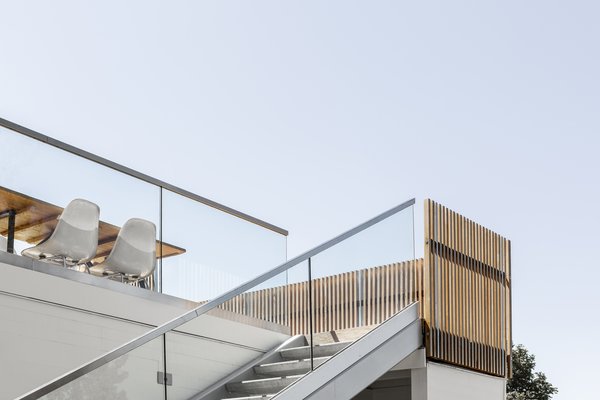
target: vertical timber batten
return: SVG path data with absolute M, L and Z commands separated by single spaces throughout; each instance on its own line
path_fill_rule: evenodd
M 429 358 L 497 376 L 506 377 L 511 376 L 511 310 L 510 241 L 494 232 L 427 198 L 424 210 L 424 247 L 423 284 L 424 300 L 423 315 L 426 332 L 426 351 Z
M 423 321 L 427 358 L 496 376 L 511 377 L 511 346 L 512 342 L 511 309 L 511 242 L 494 232 L 429 199 L 424 202 L 424 258 L 368 268 L 312 280 L 312 297 L 309 302 L 307 282 L 299 282 L 273 288 L 244 293 L 220 306 L 225 309 L 264 320 L 289 326 L 292 334 L 309 334 L 308 305 L 312 302 L 314 333 L 327 332 L 362 327 L 374 327 L 415 301 L 420 301 L 419 314 Z

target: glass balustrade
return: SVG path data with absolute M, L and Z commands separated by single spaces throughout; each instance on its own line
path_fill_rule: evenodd
M 57 395 L 73 386 L 80 387 L 87 385 L 93 390 L 115 392 L 124 399 L 133 399 L 143 395 L 152 398 L 179 399 L 202 398 L 206 395 L 228 397 L 224 379 L 235 373 L 252 368 L 260 358 L 295 334 L 306 347 L 300 350 L 302 373 L 308 373 L 327 362 L 329 353 L 325 354 L 322 346 L 339 342 L 354 342 L 419 298 L 417 281 L 419 272 L 414 266 L 413 201 L 409 201 L 221 295 L 163 326 L 159 327 L 138 339 L 142 345 L 131 352 L 126 345 L 105 355 L 107 363 L 92 372 L 86 371 L 94 365 L 83 366 L 80 371 L 84 376 L 53 390 L 50 395 Z M 83 380 L 95 373 L 102 382 L 99 389 L 94 389 L 95 379 Z M 154 386 L 148 394 L 143 394 L 137 384 Z M 167 376 L 166 380 L 150 381 L 157 376 Z M 139 358 L 148 362 L 142 367 Z M 44 390 L 54 389 L 51 383 Z M 162 358 L 156 354 L 162 349 Z M 125 377 L 121 382 L 115 376 Z
M 72 381 L 41 397 L 42 400 L 65 400 L 69 399 L 90 400 L 104 400 L 108 399 L 123 400 L 135 399 L 156 400 L 165 399 L 165 385 L 158 382 L 166 377 L 164 373 L 164 337 L 161 336 L 110 362 Z
M 293 335 L 301 335 L 309 351 L 310 371 L 325 362 L 318 346 L 330 343 L 355 341 L 420 297 L 418 281 L 421 272 L 415 265 L 413 199 L 286 263 L 286 236 L 280 232 L 159 185 L 134 177 L 85 158 L 0 127 L 0 145 L 9 150 L 0 160 L 0 235 L 6 236 L 12 230 L 15 253 L 44 241 L 56 226 L 56 219 L 71 199 L 82 198 L 99 205 L 101 230 L 98 251 L 88 266 L 102 262 L 112 249 L 120 229 L 129 218 L 138 217 L 154 223 L 157 228 L 157 269 L 149 283 L 154 290 L 199 303 L 199 308 L 140 337 L 134 346 L 128 344 L 106 354 L 98 364 L 88 364 L 58 383 L 52 383 L 41 389 L 47 399 L 77 398 L 82 399 L 189 399 L 210 389 L 219 380 L 261 356 Z
M 216 382 L 238 369 L 240 364 L 250 363 L 271 349 L 287 339 L 293 327 L 301 323 L 308 327 L 309 309 L 306 301 L 308 293 L 308 263 L 303 262 L 222 303 L 216 308 L 166 334 L 166 370 L 173 375 L 173 384 L 167 387 L 167 398 L 171 400 L 187 400 L 207 390 Z M 298 310 L 290 315 L 291 309 Z
M 167 257 L 168 245 L 163 245 L 162 273 L 163 293 L 198 302 L 211 299 L 234 288 L 273 266 L 283 263 L 286 259 L 286 236 L 264 228 L 257 229 L 256 225 L 206 205 L 164 189 L 162 193 L 162 237 L 164 242 L 186 249 L 183 253 Z
M 407 306 L 412 302 L 411 290 L 414 290 L 416 277 L 413 229 L 413 205 L 377 223 L 361 232 L 310 258 L 312 282 L 312 330 L 308 332 L 313 348 L 313 367 L 319 367 L 325 360 L 317 347 L 338 342 L 354 342 Z
M 93 272 L 101 273 L 100 266 L 113 249 L 119 232 L 130 218 L 140 218 L 151 222 L 156 226 L 155 270 L 143 286 L 174 296 L 195 301 L 204 301 L 226 291 L 274 265 L 284 262 L 286 257 L 286 235 L 239 216 L 225 211 L 214 204 L 210 205 L 144 180 L 0 126 L 0 144 L 4 150 L 0 162 L 0 246 L 8 246 L 8 239 L 14 237 L 9 250 L 17 254 L 48 239 L 57 226 L 57 218 L 73 199 L 86 199 L 100 208 L 97 252 L 87 262 Z M 81 266 L 69 266 L 73 269 L 85 270 L 82 261 Z
M 0 144 L 5 151 L 0 160 L 0 213 L 3 213 L 0 222 L 0 234 L 7 238 L 9 234 L 9 212 L 15 212 L 14 239 L 14 252 L 19 255 L 24 249 L 33 247 L 48 238 L 57 226 L 57 219 L 67 205 L 74 199 L 85 199 L 97 205 L 100 209 L 97 247 L 95 255 L 87 260 L 92 264 L 100 264 L 110 253 L 120 229 L 132 217 L 146 219 L 159 228 L 160 202 L 160 188 L 65 151 L 0 127 Z

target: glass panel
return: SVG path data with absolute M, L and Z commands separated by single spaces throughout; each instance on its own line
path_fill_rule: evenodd
M 243 366 L 256 364 L 264 354 L 279 346 L 292 335 L 299 335 L 305 347 L 286 353 L 291 357 L 298 360 L 288 378 L 299 375 L 319 366 L 348 343 L 360 338 L 367 332 L 411 303 L 411 296 L 406 294 L 417 288 L 418 273 L 414 267 L 413 209 L 410 207 L 300 264 L 241 294 L 170 332 L 158 339 L 87 375 L 56 391 L 51 398 L 136 398 L 159 398 L 165 395 L 170 399 L 187 399 L 198 395 L 207 396 L 210 386 Z M 272 395 L 282 389 L 274 387 L 272 392 L 248 393 L 248 386 L 238 392 L 235 381 L 210 391 L 210 398 L 224 398 L 249 394 Z M 162 372 L 163 361 L 169 376 L 169 384 L 160 392 L 149 377 L 152 371 Z M 263 375 L 244 375 L 243 380 L 258 379 Z
M 162 277 L 164 293 L 194 301 L 204 301 L 215 297 L 284 262 L 286 258 L 286 237 L 277 233 L 167 190 L 163 190 L 163 250 Z M 182 249 L 182 254 L 166 257 L 168 245 Z
M 164 385 L 158 383 L 157 374 L 164 372 L 163 344 L 165 339 L 161 336 L 89 373 L 40 398 L 46 400 L 65 400 L 69 399 L 96 400 L 116 399 L 121 400 L 135 400 L 139 399 L 152 400 L 161 400 L 165 398 L 165 392 Z
M 403 292 L 407 287 L 407 277 L 415 277 L 404 273 L 414 267 L 414 263 L 401 263 L 414 259 L 413 216 L 413 207 L 411 206 L 322 252 L 311 258 L 313 309 L 313 344 L 314 366 L 317 367 L 336 351 L 342 348 L 334 342 L 352 342 L 405 307 L 409 296 L 403 296 Z
M 164 237 L 164 242 L 157 248 L 156 257 L 162 257 L 153 276 L 163 278 L 163 292 L 195 301 L 204 301 L 221 294 L 286 261 L 286 237 L 273 231 L 44 143 L 0 127 L 0 144 L 6 151 L 0 161 L 0 237 L 6 239 L 10 231 L 15 238 L 15 254 L 40 244 L 57 231 L 57 219 L 73 199 L 84 199 L 97 205 L 100 210 L 100 220 L 97 252 L 86 259 L 64 259 L 62 263 L 44 258 L 60 268 L 65 266 L 83 273 L 90 266 L 92 270 L 104 261 L 113 248 L 118 234 L 130 217 L 142 218 L 155 224 L 158 237 Z M 308 333 L 308 263 L 303 263 L 172 332 L 165 337 L 155 340 L 62 387 L 44 398 L 51 399 L 73 398 L 90 399 L 159 399 L 165 396 L 165 384 L 157 384 L 157 373 L 164 373 L 164 351 L 169 351 L 174 383 L 169 389 L 175 397 L 183 397 L 202 389 L 213 378 L 236 368 L 285 340 L 290 332 Z M 158 284 L 158 280 L 148 279 L 151 285 Z M 289 307 L 297 302 L 302 309 Z M 15 214 L 13 228 L 10 215 Z
M 180 400 L 188 399 L 204 390 L 212 384 L 282 343 L 292 334 L 308 332 L 308 263 L 304 262 L 291 269 L 276 276 L 257 287 L 237 296 L 219 307 L 185 324 L 173 332 L 167 334 L 166 350 L 167 358 L 167 371 L 173 374 L 173 385 L 167 387 L 169 400 Z M 232 394 L 220 387 L 221 392 L 209 398 L 227 398 Z
M 71 200 L 81 198 L 98 205 L 100 212 L 100 225 L 97 252 L 92 258 L 92 264 L 99 264 L 110 252 L 121 227 L 132 217 L 140 218 L 153 222 L 158 233 L 159 225 L 160 190 L 158 187 L 57 148 L 0 127 L 0 145 L 4 150 L 0 162 L 0 213 L 12 210 L 16 211 L 15 230 L 15 253 L 20 254 L 22 250 L 32 247 L 50 236 L 57 225 L 57 218 Z M 0 220 L 0 234 L 6 238 L 8 234 L 8 218 L 5 213 Z M 70 240 L 77 235 L 69 235 Z M 77 246 L 71 245 L 71 249 Z

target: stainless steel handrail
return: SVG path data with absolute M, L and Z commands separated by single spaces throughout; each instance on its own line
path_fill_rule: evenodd
M 157 338 L 217 307 L 221 304 L 239 295 L 281 273 L 351 237 L 415 204 L 415 199 L 413 198 L 379 215 L 292 259 L 204 304 L 173 319 L 162 325 L 157 327 L 113 350 L 67 373 L 14 400 L 32 400 L 37 399 L 84 375 Z
M 124 166 L 92 153 L 60 141 L 0 117 L 0 126 L 52 146 L 125 174 L 162 188 L 199 202 L 219 210 L 286 236 L 288 235 L 288 231 L 284 229 L 214 201 L 158 179 Z

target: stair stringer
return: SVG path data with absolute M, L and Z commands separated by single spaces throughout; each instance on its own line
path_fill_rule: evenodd
M 306 345 L 306 339 L 304 335 L 297 335 L 290 338 L 281 344 L 270 350 L 266 353 L 254 359 L 220 380 L 216 382 L 201 392 L 193 396 L 188 400 L 215 400 L 229 397 L 226 388 L 227 383 L 237 380 L 243 380 L 251 378 L 254 374 L 253 368 L 255 365 L 278 361 L 280 358 L 280 351 L 284 349 Z
M 418 303 L 414 303 L 400 312 L 378 327 L 340 352 L 318 368 L 298 380 L 277 394 L 272 400 L 296 400 L 300 399 L 321 400 L 349 400 L 412 353 L 423 345 L 421 322 L 418 316 Z

